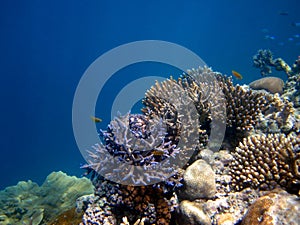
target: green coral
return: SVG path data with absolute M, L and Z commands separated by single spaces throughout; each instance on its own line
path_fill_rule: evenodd
M 62 172 L 54 172 L 49 175 L 41 186 L 31 181 L 21 181 L 15 186 L 8 187 L 0 192 L 0 225 L 7 225 L 11 224 L 18 225 L 30 224 L 35 225 L 45 223 L 65 211 L 75 206 L 75 202 L 78 197 L 88 194 L 93 193 L 93 187 L 90 181 L 86 178 L 78 178 L 74 176 L 68 176 Z

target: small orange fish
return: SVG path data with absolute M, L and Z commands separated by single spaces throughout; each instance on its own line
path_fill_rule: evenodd
M 92 116 L 91 115 L 91 119 L 96 123 L 102 122 L 102 119 Z
M 154 156 L 163 156 L 164 155 L 164 151 L 158 150 L 153 150 L 152 153 Z
M 233 75 L 238 79 L 242 79 L 243 77 L 241 74 L 236 71 L 232 70 L 232 75 Z

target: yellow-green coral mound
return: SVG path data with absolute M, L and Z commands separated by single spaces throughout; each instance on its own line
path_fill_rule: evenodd
M 89 194 L 93 192 L 93 187 L 90 181 L 86 178 L 78 178 L 74 176 L 69 176 L 62 172 L 54 172 L 49 175 L 41 186 L 31 181 L 21 181 L 15 186 L 8 187 L 4 190 L 0 192 L 0 225 L 7 225 L 11 224 L 18 225 L 30 224 L 35 225 L 45 223 L 65 211 L 75 206 L 75 202 L 77 198 L 83 195 Z

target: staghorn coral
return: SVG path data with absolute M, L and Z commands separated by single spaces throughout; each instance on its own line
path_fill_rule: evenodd
M 292 68 L 293 69 L 293 73 L 291 73 L 291 76 L 289 76 L 284 89 L 283 97 L 293 102 L 294 104 L 294 106 L 297 110 L 297 114 L 300 115 L 300 58 L 298 55 L 298 58 L 294 64 Z
M 285 188 L 288 190 L 293 192 L 299 190 L 300 178 L 300 153 L 299 151 L 300 139 L 292 135 L 287 136 L 283 134 L 271 134 L 267 135 L 261 134 L 263 135 L 254 135 L 244 139 L 232 153 L 234 159 L 231 163 L 229 173 L 232 177 L 232 181 L 231 185 L 233 189 L 240 190 L 249 187 L 270 190 L 278 186 Z
M 110 124 L 107 131 L 101 131 L 104 142 L 94 146 L 94 151 L 90 151 L 90 157 L 89 166 L 98 173 L 104 175 L 109 179 L 117 182 L 118 181 L 125 184 L 129 184 L 133 183 L 137 185 L 143 185 L 149 182 L 159 181 L 159 179 L 166 179 L 170 170 L 166 162 L 161 162 L 171 156 L 174 157 L 178 152 L 176 145 L 169 141 L 165 141 L 166 129 L 162 119 L 155 117 L 152 119 L 146 119 L 146 117 L 142 115 L 130 115 L 129 113 L 124 116 L 116 117 Z M 160 164 L 166 165 L 166 169 L 160 167 L 161 170 L 156 169 Z M 154 152 L 158 152 L 161 154 L 154 154 Z
M 186 100 L 191 101 L 195 109 L 194 112 L 196 116 L 194 120 L 195 125 L 198 125 L 199 139 L 199 144 L 198 148 L 200 149 L 207 145 L 209 141 L 211 145 L 224 138 L 218 134 L 223 134 L 222 131 L 225 130 L 226 116 L 226 107 L 224 95 L 222 91 L 222 85 L 223 83 L 218 80 L 218 76 L 221 77 L 221 75 L 212 71 L 209 67 L 199 68 L 197 69 L 188 70 L 187 73 L 182 75 L 177 81 L 171 78 L 165 82 L 160 86 L 155 85 L 147 92 L 144 101 L 146 108 L 142 109 L 145 113 L 150 112 L 157 114 L 161 114 L 166 108 L 164 99 L 170 98 L 168 93 L 175 88 L 179 90 L 186 95 Z M 210 141 L 208 137 L 213 132 L 215 136 L 210 136 Z M 164 93 L 162 98 L 157 96 L 162 95 L 159 93 Z M 176 102 L 175 98 L 172 102 Z
M 226 119 L 225 106 L 225 100 L 223 92 L 223 88 L 230 80 L 223 77 L 220 73 L 212 71 L 212 69 L 207 67 L 200 67 L 196 69 L 187 70 L 187 74 L 183 74 L 178 80 L 178 84 L 186 90 L 193 101 L 197 109 L 199 116 L 200 125 L 206 128 L 205 124 L 213 119 L 217 120 L 222 121 Z
M 195 147 L 194 143 L 198 144 L 197 138 L 198 126 L 197 128 L 198 121 L 197 112 L 195 107 L 191 99 L 188 94 L 181 86 L 177 84 L 175 80 L 171 78 L 172 79 L 168 79 L 160 84 L 158 82 L 148 90 L 145 94 L 145 98 L 143 99 L 143 103 L 146 107 L 141 110 L 148 116 L 153 117 L 158 116 L 166 121 L 167 127 L 167 132 L 166 139 L 177 144 L 181 141 L 181 143 L 184 143 L 186 139 L 193 143 L 193 147 Z M 184 152 L 192 148 L 190 147 L 191 146 L 181 146 L 185 148 Z
M 297 57 L 299 58 L 297 58 L 292 66 L 292 69 L 293 73 L 291 74 L 299 74 L 300 72 L 300 56 Z

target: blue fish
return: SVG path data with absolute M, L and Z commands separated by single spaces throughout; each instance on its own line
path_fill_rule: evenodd
M 300 27 L 300 22 L 292 22 L 292 24 L 291 25 L 296 27 Z

